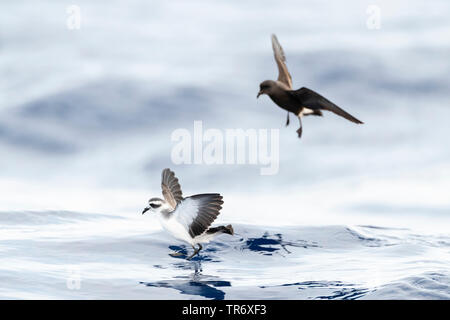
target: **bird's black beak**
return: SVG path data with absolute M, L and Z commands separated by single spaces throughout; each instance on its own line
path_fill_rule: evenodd
M 143 210 L 142 215 L 150 209 L 151 208 L 147 207 Z
M 258 99 L 260 95 L 264 93 L 261 91 L 259 91 L 257 95 L 257 97 Z

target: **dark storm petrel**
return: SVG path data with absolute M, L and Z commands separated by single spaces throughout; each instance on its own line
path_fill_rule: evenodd
M 322 110 L 330 111 L 348 120 L 357 124 L 363 124 L 363 122 L 357 119 L 324 97 L 310 89 L 303 87 L 297 90 L 292 90 L 292 79 L 287 68 L 285 54 L 275 35 L 272 35 L 272 44 L 275 60 L 278 66 L 279 74 L 277 81 L 269 80 L 263 81 L 260 85 L 260 90 L 256 98 L 265 93 L 281 108 L 288 111 L 286 125 L 289 125 L 289 111 L 298 116 L 300 126 L 297 131 L 299 139 L 302 134 L 302 123 L 301 118 L 308 115 L 323 116 Z

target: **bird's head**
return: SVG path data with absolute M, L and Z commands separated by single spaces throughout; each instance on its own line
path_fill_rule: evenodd
M 257 99 L 260 95 L 264 94 L 268 94 L 268 95 L 272 94 L 276 87 L 276 82 L 271 80 L 266 80 L 261 83 L 260 84 L 260 89 L 257 95 Z
M 158 198 L 151 198 L 148 203 L 148 206 L 144 208 L 143 212 L 141 213 L 143 214 L 147 212 L 154 213 L 158 213 L 165 209 L 166 209 L 167 204 L 165 203 L 167 202 L 162 199 Z

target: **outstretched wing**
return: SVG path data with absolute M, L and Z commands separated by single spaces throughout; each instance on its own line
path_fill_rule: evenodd
M 273 34 L 272 37 L 272 46 L 274 53 L 275 60 L 277 64 L 279 72 L 278 81 L 282 82 L 287 85 L 291 90 L 292 88 L 292 80 L 291 76 L 288 71 L 286 64 L 286 59 L 283 48 L 281 46 L 275 34 Z
M 177 178 L 175 176 L 174 172 L 167 168 L 162 171 L 162 180 L 161 185 L 164 198 L 169 204 L 174 210 L 178 204 L 183 200 L 181 188 Z
M 223 203 L 223 197 L 219 194 L 200 194 L 185 198 L 177 208 L 175 212 L 176 218 L 180 223 L 186 226 L 191 237 L 194 237 L 199 235 L 206 231 L 219 214 Z
M 359 124 L 363 124 L 363 122 L 357 119 L 321 95 L 305 87 L 299 89 L 294 91 L 288 91 L 294 98 L 300 102 L 302 106 L 314 110 L 325 110 L 330 111 L 352 122 Z

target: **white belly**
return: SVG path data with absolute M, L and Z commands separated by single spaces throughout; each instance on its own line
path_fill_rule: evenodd
M 194 243 L 192 238 L 190 236 L 186 227 L 174 219 L 173 216 L 168 218 L 162 217 L 164 216 L 159 215 L 159 217 L 158 217 L 163 228 L 174 237 L 179 240 L 181 240 L 190 243 L 191 245 Z
M 209 243 L 217 234 L 218 233 L 213 234 L 209 234 L 205 232 L 204 233 L 196 237 L 193 241 L 195 244 L 202 243 Z

